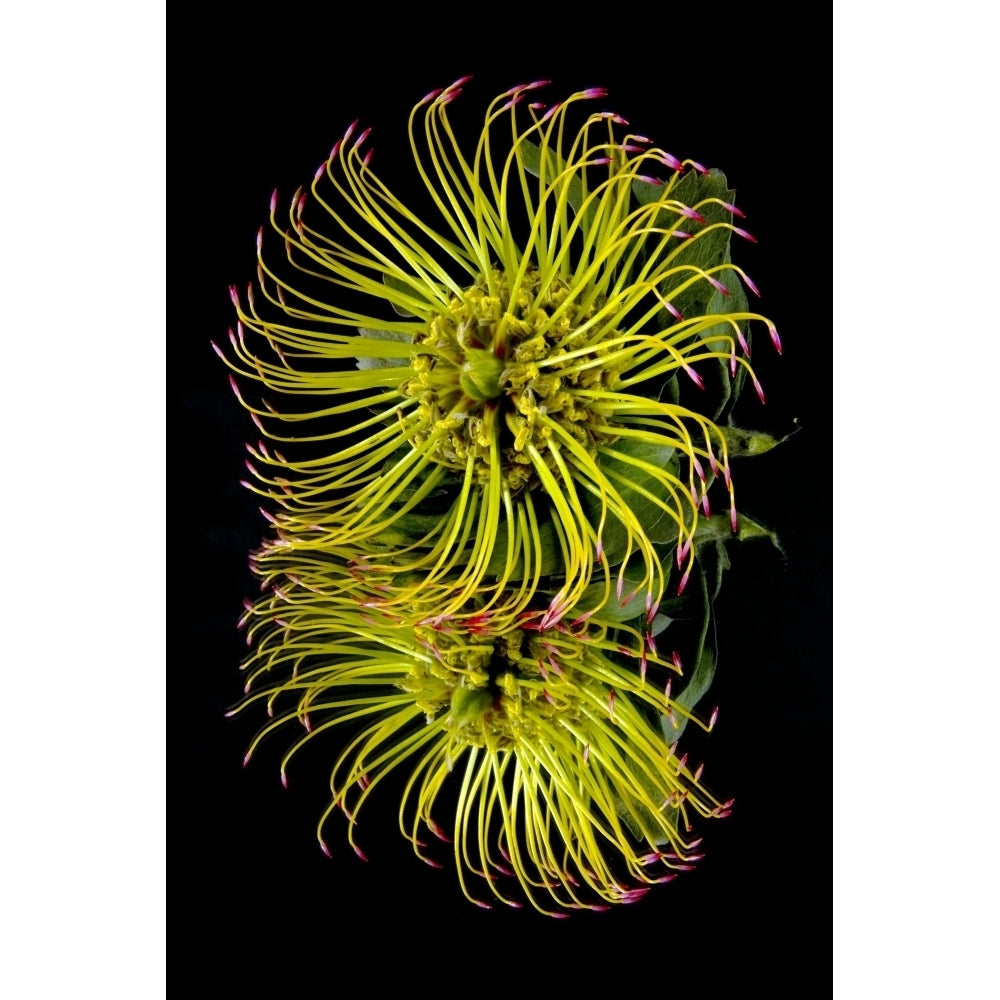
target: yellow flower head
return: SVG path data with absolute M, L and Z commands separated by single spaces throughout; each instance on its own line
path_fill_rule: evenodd
M 276 539 L 258 556 L 263 572 L 292 572 L 302 559 L 345 560 L 374 590 L 383 606 L 406 618 L 416 596 L 446 616 L 469 616 L 474 596 L 501 626 L 513 627 L 551 574 L 562 580 L 546 611 L 545 627 L 556 625 L 595 579 L 604 583 L 593 613 L 635 577 L 651 608 L 660 602 L 673 571 L 680 593 L 693 566 L 695 527 L 709 509 L 708 488 L 715 477 L 725 483 L 734 531 L 736 514 L 726 435 L 710 416 L 682 403 L 675 374 L 700 387 L 709 376 L 758 383 L 748 363 L 748 325 L 761 322 L 779 347 L 773 323 L 747 308 L 743 285 L 757 290 L 728 254 L 736 214 L 723 178 L 691 161 L 679 161 L 608 112 L 586 114 L 575 132 L 569 118 L 605 92 L 587 89 L 548 107 L 531 100 L 541 83 L 515 87 L 491 101 L 478 141 L 463 149 L 449 120 L 449 106 L 462 90 L 460 82 L 427 95 L 411 113 L 409 129 L 414 165 L 434 206 L 430 222 L 408 209 L 372 169 L 368 130 L 347 129 L 305 191 L 297 190 L 282 221 L 273 196 L 270 222 L 285 253 L 268 257 L 261 233 L 257 287 L 232 295 L 240 319 L 226 361 L 241 376 L 259 383 L 260 403 L 240 395 L 267 440 L 254 450 L 253 488 L 275 505 Z M 676 569 L 653 546 L 671 545 Z
M 680 664 L 658 654 L 652 635 L 596 614 L 587 620 L 546 626 L 544 610 L 523 612 L 516 626 L 499 632 L 479 606 L 446 621 L 427 605 L 414 609 L 425 616 L 409 625 L 382 608 L 367 608 L 372 589 L 349 574 L 304 566 L 302 577 L 287 581 L 247 610 L 253 652 L 247 663 L 247 697 L 240 707 L 263 702 L 273 719 L 254 740 L 246 760 L 266 735 L 297 722 L 301 734 L 280 762 L 283 783 L 291 760 L 305 744 L 319 744 L 332 730 L 342 746 L 330 773 L 331 801 L 316 830 L 321 846 L 330 854 L 323 830 L 335 809 L 346 815 L 349 841 L 360 856 L 356 825 L 361 808 L 391 773 L 406 776 L 398 817 L 401 830 L 421 858 L 436 868 L 451 853 L 465 896 L 482 907 L 497 901 L 519 907 L 525 899 L 542 912 L 562 917 L 567 909 L 597 909 L 637 899 L 654 883 L 667 881 L 696 862 L 699 839 L 690 837 L 689 814 L 724 816 L 732 803 L 715 800 L 701 784 L 701 771 L 677 753 L 675 734 L 685 719 L 710 729 L 672 689 Z

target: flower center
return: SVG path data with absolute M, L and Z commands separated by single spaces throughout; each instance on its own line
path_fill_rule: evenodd
M 516 628 L 478 644 L 466 635 L 428 627 L 416 628 L 418 640 L 433 656 L 429 659 L 415 660 L 406 679 L 399 686 L 414 694 L 429 723 L 446 711 L 448 729 L 457 744 L 488 748 L 492 751 L 511 749 L 521 738 L 537 736 L 540 726 L 557 715 L 572 715 L 580 708 L 581 688 L 593 682 L 574 673 L 573 658 L 583 655 L 582 637 L 548 637 Z
M 495 463 L 504 482 L 513 492 L 538 481 L 535 465 L 539 459 L 551 468 L 556 466 L 550 443 L 568 434 L 592 456 L 599 445 L 616 440 L 593 390 L 614 391 L 622 366 L 601 343 L 618 337 L 617 330 L 589 322 L 600 307 L 600 301 L 578 302 L 570 296 L 570 285 L 555 277 L 543 284 L 538 270 L 531 268 L 512 297 L 510 275 L 494 269 L 489 284 L 484 278 L 449 302 L 447 311 L 435 316 L 415 342 L 428 350 L 412 359 L 413 376 L 401 390 L 419 401 L 422 429 L 413 439 L 415 447 L 426 449 L 436 462 L 464 472 L 471 462 L 476 483 L 488 483 Z

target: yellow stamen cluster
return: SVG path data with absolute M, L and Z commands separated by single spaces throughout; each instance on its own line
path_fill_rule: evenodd
M 542 290 L 539 272 L 532 268 L 522 282 L 516 302 L 511 302 L 509 276 L 493 271 L 491 295 L 485 278 L 449 302 L 447 311 L 433 318 L 426 332 L 413 338 L 419 352 L 410 363 L 415 376 L 401 387 L 402 394 L 418 399 L 422 429 L 412 439 L 414 447 L 429 445 L 432 458 L 452 469 L 463 472 L 472 456 L 474 482 L 480 487 L 489 484 L 492 444 L 500 437 L 501 480 L 512 493 L 537 483 L 528 446 L 539 452 L 550 470 L 558 469 L 548 445 L 554 433 L 548 420 L 556 420 L 592 458 L 600 444 L 612 443 L 618 437 L 600 409 L 572 391 L 576 389 L 615 391 L 621 362 L 612 357 L 603 366 L 580 365 L 575 350 L 588 344 L 588 334 L 581 331 L 600 304 L 581 309 L 569 297 L 570 287 L 556 278 Z M 611 355 L 610 349 L 597 347 L 591 356 Z

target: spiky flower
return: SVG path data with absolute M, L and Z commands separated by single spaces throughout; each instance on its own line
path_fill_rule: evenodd
M 584 90 L 548 107 L 528 100 L 541 83 L 515 87 L 490 103 L 479 138 L 464 150 L 448 118 L 464 80 L 427 95 L 412 111 L 409 130 L 414 164 L 435 207 L 436 221 L 428 222 L 406 207 L 372 168 L 368 130 L 347 129 L 305 191 L 296 191 L 283 223 L 273 195 L 270 222 L 284 246 L 284 262 L 265 256 L 263 233 L 258 240 L 258 288 L 231 292 L 239 317 L 227 363 L 241 376 L 259 383 L 260 398 L 240 395 L 267 440 L 254 450 L 253 488 L 275 505 L 276 541 L 259 557 L 268 572 L 288 572 L 313 555 L 344 560 L 375 589 L 383 605 L 411 622 L 414 598 L 460 620 L 476 599 L 501 623 L 513 628 L 549 574 L 562 580 L 547 608 L 545 626 L 556 624 L 595 578 L 621 597 L 626 575 L 639 567 L 637 585 L 655 607 L 675 571 L 680 593 L 692 568 L 698 515 L 709 512 L 708 486 L 716 476 L 725 484 L 734 531 L 736 512 L 726 435 L 708 414 L 681 402 L 676 374 L 701 387 L 708 369 L 760 386 L 748 363 L 747 325 L 762 323 L 779 346 L 773 323 L 747 308 L 742 286 L 757 290 L 729 257 L 729 235 L 750 236 L 732 222 L 739 213 L 721 176 L 660 149 L 612 112 L 592 113 L 575 132 L 568 122 L 580 103 L 604 97 L 604 90 Z M 673 545 L 676 571 L 662 561 L 654 545 Z
M 323 830 L 337 809 L 346 816 L 349 842 L 362 858 L 356 827 L 361 808 L 394 771 L 406 779 L 399 808 L 400 829 L 422 859 L 436 868 L 451 852 L 465 896 L 482 907 L 496 900 L 517 907 L 526 899 L 540 911 L 558 916 L 573 908 L 599 909 L 640 898 L 653 883 L 667 881 L 696 862 L 699 838 L 689 837 L 688 813 L 724 816 L 731 804 L 712 798 L 658 720 L 694 717 L 670 689 L 680 664 L 658 656 L 638 601 L 640 629 L 596 615 L 575 624 L 544 625 L 545 611 L 525 611 L 514 628 L 498 631 L 479 601 L 454 619 L 444 619 L 425 604 L 412 610 L 425 616 L 412 625 L 371 603 L 371 588 L 342 569 L 303 564 L 302 573 L 248 607 L 245 619 L 255 649 L 248 661 L 245 706 L 264 701 L 273 719 L 254 741 L 246 760 L 267 735 L 295 722 L 301 733 L 280 762 L 283 783 L 299 750 L 338 733 L 340 750 L 330 773 L 331 800 L 316 829 L 323 851 L 331 853 Z

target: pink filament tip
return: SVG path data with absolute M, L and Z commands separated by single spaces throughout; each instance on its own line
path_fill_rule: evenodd
M 440 840 L 446 843 L 451 843 L 451 839 L 437 823 L 432 819 L 428 817 L 427 824 L 433 834 Z
M 278 193 L 277 189 L 275 188 L 271 195 L 269 207 L 270 213 L 273 214 L 276 210 L 277 205 Z
M 671 315 L 678 321 L 683 321 L 683 316 L 677 308 L 670 302 L 664 302 L 664 306 Z
M 581 92 L 581 96 L 587 99 L 599 99 L 607 96 L 607 92 L 606 88 L 600 87 L 595 87 L 591 88 L 588 88 Z
M 782 352 L 782 347 L 779 335 L 773 323 L 768 323 L 768 328 L 771 340 L 776 352 L 780 355 Z
M 238 291 L 236 285 L 229 285 L 229 293 L 232 303 L 238 308 L 240 304 L 239 299 Z
M 318 182 L 324 174 L 327 168 L 327 162 L 325 162 L 320 164 L 314 174 L 314 182 Z
M 705 388 L 704 382 L 699 374 L 694 369 L 687 365 L 684 365 L 685 371 L 700 390 Z
M 654 186 L 661 186 L 664 184 L 663 180 L 649 175 L 636 175 L 636 180 L 638 180 Z
M 701 504 L 703 513 L 706 518 L 710 517 L 710 506 L 707 492 L 702 495 Z
M 732 231 L 748 241 L 755 244 L 759 241 L 754 236 L 745 230 L 734 226 Z
M 730 358 L 729 365 L 731 377 L 735 378 L 736 374 L 737 366 L 737 359 L 735 353 L 731 353 Z
M 713 276 L 709 274 L 708 280 L 713 286 L 723 294 L 727 296 L 731 294 L 729 290 L 724 283 L 717 279 Z
M 417 106 L 421 106 L 438 97 L 442 92 L 440 88 L 428 92 L 419 102 Z
M 676 558 L 678 569 L 681 568 L 685 560 L 691 544 L 690 539 L 686 539 L 683 545 L 678 546 L 676 550 Z
M 691 239 L 693 235 L 685 231 L 679 230 L 674 230 L 672 235 L 680 239 Z
M 723 203 L 722 206 L 736 216 L 741 218 L 745 217 L 745 213 L 734 204 L 730 203 Z
M 761 298 L 759 290 L 753 280 L 747 276 L 743 274 L 743 280 L 749 289 L 753 292 L 756 297 Z
M 367 862 L 369 859 L 360 848 L 356 845 L 352 845 L 353 849 L 358 857 L 363 861 Z
M 332 854 L 325 841 L 320 838 L 319 843 L 322 851 L 328 858 L 332 859 Z
M 371 133 L 372 129 L 367 126 L 359 135 L 353 144 L 353 148 L 358 148 L 368 137 Z
M 677 590 L 677 595 L 680 596 L 683 592 L 686 587 L 690 574 L 690 569 L 688 569 L 682 577 Z
M 719 713 L 719 706 L 716 706 L 713 710 L 712 714 L 710 718 L 708 726 L 709 730 L 713 729 L 716 723 Z
M 730 507 L 730 522 L 733 533 L 738 533 L 738 520 L 737 513 L 735 507 Z
M 614 718 L 615 692 L 613 688 L 609 688 L 609 713 L 612 719 Z
M 282 786 L 286 789 L 288 789 L 288 780 L 286 772 L 282 770 L 280 775 Z
M 224 360 L 225 357 L 222 351 L 214 341 L 210 341 L 212 347 L 215 352 L 218 356 Z
M 753 385 L 762 404 L 766 403 L 764 391 L 759 381 L 756 376 L 752 376 Z
M 683 163 L 670 153 L 664 153 L 660 158 L 661 162 L 666 166 L 676 171 L 679 171 L 683 170 Z
M 640 661 L 640 678 L 643 683 L 647 674 L 648 662 L 646 652 L 643 650 Z M 613 715 L 613 701 L 611 704 L 611 711 Z
M 343 138 L 343 142 L 348 142 L 359 122 L 359 119 L 355 119 L 355 120 L 351 122 L 347 129 L 345 131 Z
M 465 75 L 453 82 L 447 89 L 450 90 L 461 87 L 473 79 L 473 75 Z
M 672 676 L 668 677 L 668 678 L 664 688 L 664 698 L 666 706 L 669 708 L 669 704 L 672 686 Z

